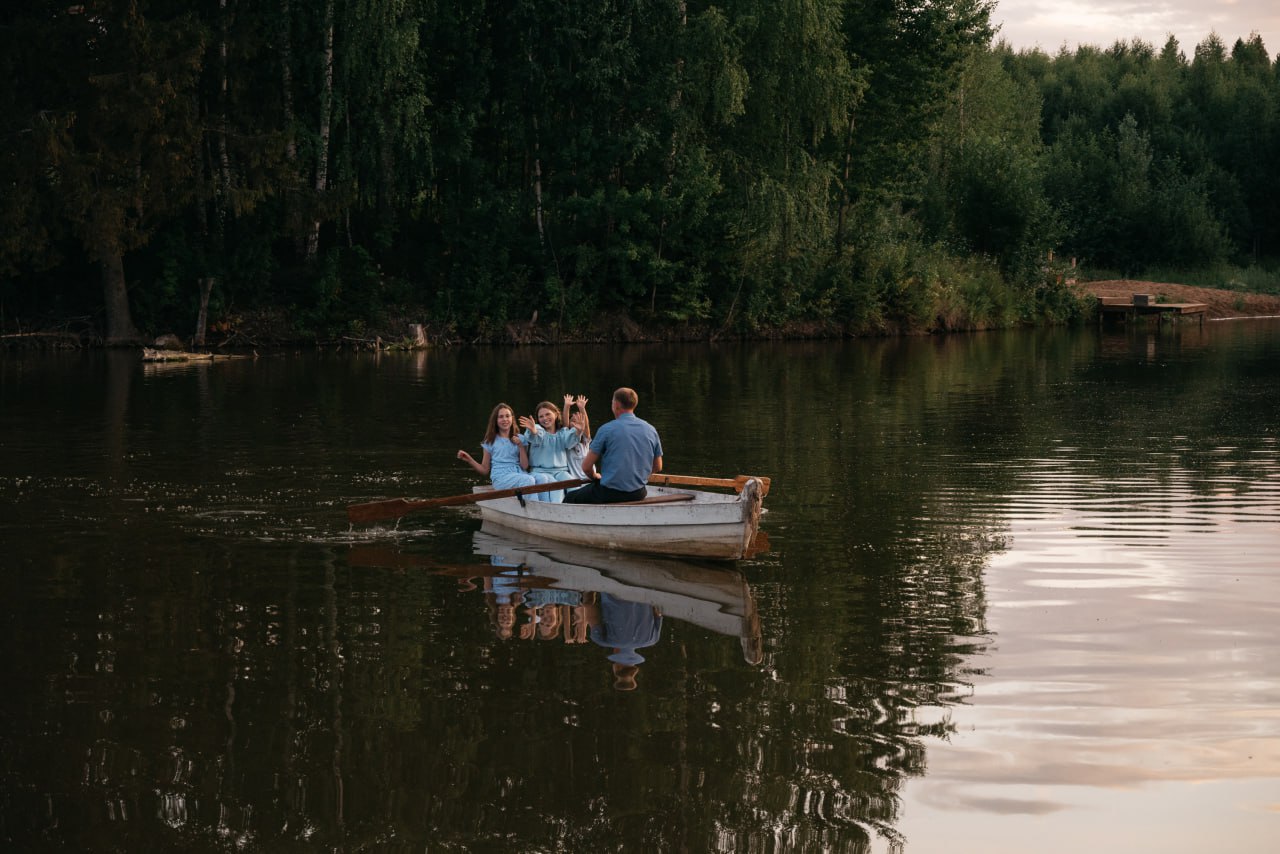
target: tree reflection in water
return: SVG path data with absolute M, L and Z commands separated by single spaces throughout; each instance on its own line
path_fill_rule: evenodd
M 96 601 L 96 621 L 60 634 L 50 613 L 14 615 L 10 636 L 25 655 L 15 677 L 49 733 L 10 751 L 12 773 L 39 785 L 10 794 L 6 838 L 85 844 L 107 832 L 121 845 L 160 838 L 198 847 L 225 840 L 248 847 L 400 845 L 470 851 L 505 845 L 527 850 L 867 850 L 874 838 L 894 840 L 898 789 L 926 769 L 924 737 L 947 737 L 946 706 L 964 699 L 964 657 L 981 643 L 980 540 L 919 544 L 920 563 L 860 567 L 847 586 L 817 591 L 850 616 L 841 626 L 813 622 L 813 605 L 768 578 L 749 586 L 742 573 L 718 567 L 607 554 L 595 563 L 478 533 L 473 547 L 522 568 L 507 591 L 513 608 L 508 641 L 485 612 L 499 598 L 493 580 L 513 568 L 477 558 L 447 566 L 410 551 L 287 545 L 211 547 L 189 575 L 155 577 L 140 585 L 116 585 L 111 573 L 81 578 L 87 588 L 66 593 Z M 592 643 L 591 610 L 607 597 L 644 608 L 663 621 L 633 653 L 644 658 L 636 690 L 625 690 L 634 662 L 608 660 L 617 646 Z
M 313 535 L 331 528 L 336 498 L 374 467 L 386 472 L 372 490 L 399 489 L 401 473 L 421 464 L 415 435 L 382 435 L 403 464 L 345 456 L 334 437 L 368 431 L 350 420 L 359 411 L 383 426 L 402 424 L 400 413 L 363 399 L 367 366 L 343 363 L 334 375 L 281 358 L 208 375 L 204 388 L 171 375 L 132 385 L 133 407 L 102 407 L 95 385 L 73 395 L 51 381 L 48 404 L 18 396 L 4 414 L 33 412 L 56 425 L 66 399 L 94 402 L 117 426 L 42 443 L 33 426 L 11 445 L 42 455 L 42 480 L 11 504 L 10 532 L 32 531 L 13 545 L 4 617 L 12 667 L 2 718 L 13 723 L 0 744 L 11 784 L 1 807 L 4 839 L 14 848 L 312 850 L 318 847 L 432 850 L 862 850 L 894 838 L 903 780 L 924 773 L 926 738 L 948 736 L 947 708 L 966 696 L 967 666 L 984 640 L 981 562 L 998 544 L 999 521 L 945 502 L 958 491 L 944 476 L 883 488 L 889 473 L 919 464 L 897 443 L 865 454 L 837 452 L 900 421 L 916 433 L 929 414 L 869 409 L 870 394 L 833 361 L 814 401 L 841 413 L 809 412 L 803 423 L 836 423 L 811 441 L 745 448 L 766 472 L 798 471 L 821 458 L 823 480 L 793 480 L 771 512 L 777 552 L 735 570 L 676 562 L 643 576 L 630 558 L 536 566 L 546 549 L 524 548 L 522 600 L 512 609 L 508 641 L 488 618 L 483 579 L 495 570 L 469 517 L 428 518 L 404 547 L 376 555 L 364 546 Z M 611 651 L 593 642 L 586 607 L 609 595 L 662 615 L 633 691 L 616 691 Z M 702 359 L 676 364 L 664 387 L 691 389 L 684 419 L 707 424 L 729 388 Z M 430 373 L 433 399 L 459 399 L 474 366 Z M 786 372 L 768 363 L 748 367 L 764 384 L 752 411 L 765 412 Z M 711 459 L 713 436 L 687 436 L 690 456 Z M 760 437 L 803 430 L 788 409 Z M 183 453 L 193 434 L 202 440 L 198 456 Z M 191 433 L 193 411 L 212 422 Z M 950 518 L 946 527 L 906 522 Z M 891 397 L 909 408 L 920 394 Z

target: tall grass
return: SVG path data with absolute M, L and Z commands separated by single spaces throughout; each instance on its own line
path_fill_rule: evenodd
M 1122 274 L 1116 271 L 1100 268 L 1089 268 L 1082 271 L 1081 278 L 1093 281 L 1103 281 L 1111 279 L 1133 279 L 1236 291 L 1247 293 L 1280 295 L 1280 266 L 1273 262 L 1243 267 L 1230 264 L 1222 264 L 1193 269 L 1154 267 L 1137 274 Z

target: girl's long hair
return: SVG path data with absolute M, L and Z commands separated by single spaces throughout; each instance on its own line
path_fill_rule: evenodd
M 565 426 L 562 419 L 561 410 L 549 401 L 543 401 L 538 404 L 535 409 L 535 421 L 540 413 L 544 408 L 549 409 L 555 414 L 555 423 L 552 432 L 557 432 Z
M 509 405 L 500 402 L 493 409 L 490 415 L 483 443 L 491 446 L 498 436 L 497 418 L 502 409 L 506 409 L 512 412 L 512 418 L 513 420 L 508 439 L 510 435 L 515 433 L 517 429 L 515 422 L 514 410 Z

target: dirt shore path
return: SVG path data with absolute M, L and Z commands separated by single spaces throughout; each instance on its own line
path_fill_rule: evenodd
M 1077 286 L 1083 294 L 1095 296 L 1110 296 L 1131 297 L 1134 293 L 1153 294 L 1160 302 L 1203 303 L 1207 305 L 1206 316 L 1211 319 L 1242 317 L 1280 316 L 1280 296 L 1242 293 L 1236 291 L 1205 288 L 1169 283 L 1162 283 L 1138 280 L 1108 280 L 1081 283 Z

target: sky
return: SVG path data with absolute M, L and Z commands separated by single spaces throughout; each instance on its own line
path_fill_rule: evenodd
M 1237 38 L 1247 38 L 1254 30 L 1260 35 L 1270 57 L 1275 58 L 1280 51 L 1280 0 L 997 0 L 991 21 L 1001 27 L 996 39 L 1005 38 L 1015 50 L 1038 47 L 1052 55 L 1064 45 L 1073 50 L 1078 44 L 1091 44 L 1104 48 L 1121 39 L 1130 40 L 1136 37 L 1151 43 L 1157 50 L 1163 46 L 1169 34 L 1176 36 L 1183 53 L 1191 59 L 1196 45 L 1213 32 L 1217 32 L 1229 52 Z

